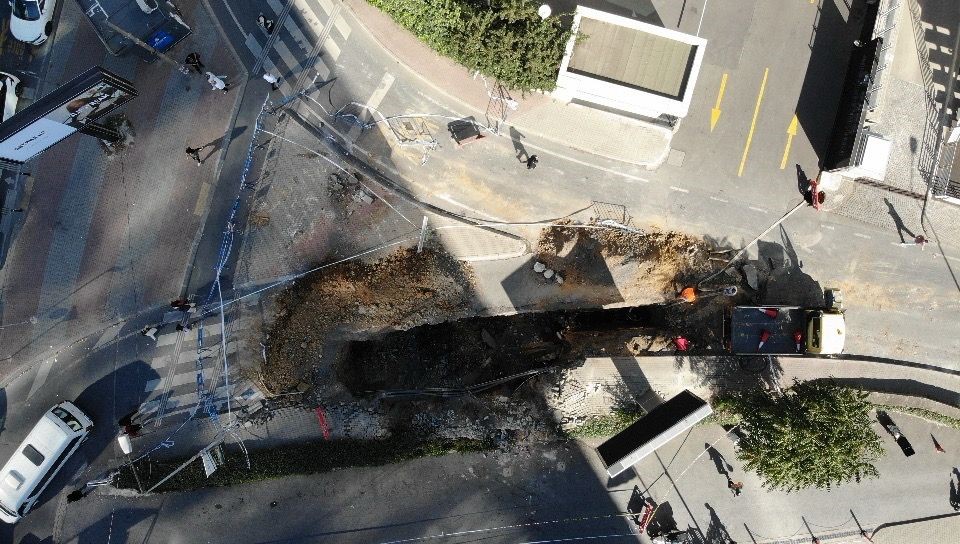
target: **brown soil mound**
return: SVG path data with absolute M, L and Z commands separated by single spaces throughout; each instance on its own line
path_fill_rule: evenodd
M 270 333 L 266 362 L 263 366 L 264 386 L 275 392 L 288 389 L 307 377 L 312 369 L 317 367 L 322 357 L 326 336 L 336 330 L 338 337 L 386 329 L 400 329 L 462 317 L 469 311 L 472 294 L 471 270 L 442 252 L 427 250 L 419 254 L 409 249 L 401 249 L 373 263 L 351 262 L 321 270 L 299 282 L 280 297 L 276 319 Z

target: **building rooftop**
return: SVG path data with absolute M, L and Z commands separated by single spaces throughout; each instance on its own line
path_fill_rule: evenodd
M 663 122 L 685 117 L 689 108 L 707 43 L 705 39 L 632 19 L 578 5 L 573 26 L 574 33 L 567 45 L 565 55 L 560 67 L 554 97 L 569 102 L 577 102 L 601 109 L 654 119 Z
M 585 36 L 578 41 L 568 67 L 568 71 L 582 74 L 681 101 L 686 88 L 697 47 L 691 44 L 636 28 L 630 28 L 594 19 L 583 18 L 579 30 Z

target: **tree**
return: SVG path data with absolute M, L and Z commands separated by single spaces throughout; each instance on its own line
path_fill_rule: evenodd
M 553 89 L 570 34 L 568 18 L 555 15 L 543 20 L 537 13 L 540 2 L 523 0 L 367 0 L 370 4 L 382 10 L 440 54 L 450 57 L 469 69 L 497 79 L 509 88 L 524 91 Z
M 840 386 L 831 379 L 796 383 L 781 395 L 767 391 L 757 390 L 735 396 L 730 406 L 741 418 L 740 428 L 745 436 L 739 443 L 738 454 L 745 462 L 745 468 L 754 471 L 764 479 L 764 486 L 789 492 L 809 487 L 826 488 L 853 480 L 858 481 L 879 476 L 874 464 L 884 452 L 880 438 L 871 427 L 870 406 L 863 391 Z

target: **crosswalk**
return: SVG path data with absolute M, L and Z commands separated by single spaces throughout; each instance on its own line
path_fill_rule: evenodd
M 144 386 L 144 400 L 139 411 L 152 423 L 158 426 L 181 420 L 189 416 L 199 402 L 197 362 L 202 357 L 203 390 L 212 392 L 211 396 L 213 409 L 219 414 L 227 410 L 227 398 L 242 385 L 238 383 L 238 369 L 236 364 L 228 365 L 230 371 L 229 384 L 223 370 L 223 337 L 220 323 L 215 321 L 203 327 L 203 348 L 198 354 L 198 326 L 182 331 L 176 331 L 169 327 L 169 332 L 157 335 L 156 347 L 149 363 L 158 377 L 147 381 Z M 237 342 L 228 335 L 225 350 L 228 361 L 235 360 Z M 207 417 L 205 410 L 201 407 L 196 417 Z
M 296 93 L 313 81 L 325 81 L 330 79 L 343 47 L 352 31 L 342 13 L 343 7 L 340 2 L 333 0 L 293 0 L 287 8 L 288 1 L 274 0 L 265 0 L 262 11 L 266 19 L 276 21 L 272 35 L 260 26 L 248 32 L 237 22 L 238 27 L 245 32 L 244 44 L 257 61 L 252 71 L 256 76 L 266 71 L 280 77 L 280 91 L 286 96 Z M 315 93 L 319 96 L 319 90 L 313 89 Z

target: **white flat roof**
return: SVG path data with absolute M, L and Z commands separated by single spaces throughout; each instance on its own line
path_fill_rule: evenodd
M 569 40 L 559 72 L 555 96 L 560 99 L 584 101 L 618 110 L 654 117 L 666 114 L 680 118 L 687 115 L 702 61 L 707 40 L 679 32 L 582 6 L 577 6 L 573 26 L 574 35 Z M 578 40 L 578 33 L 583 34 L 582 39 Z

